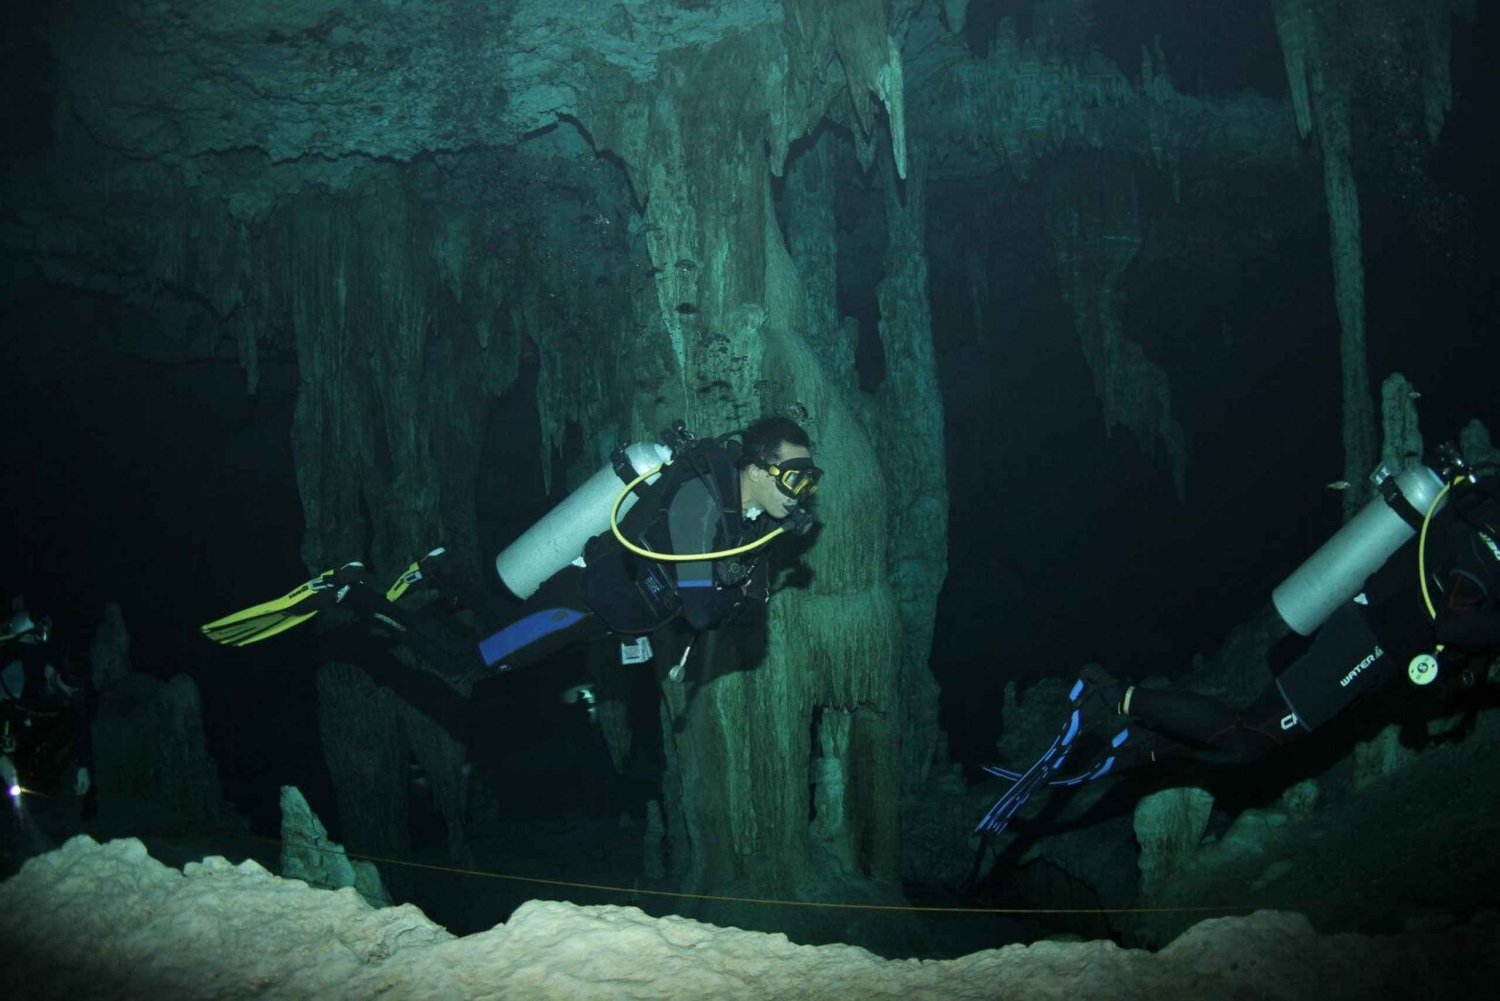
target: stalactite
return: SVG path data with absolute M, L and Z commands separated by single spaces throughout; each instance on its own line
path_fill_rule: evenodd
M 1423 41 L 1427 52 L 1422 83 L 1423 87 L 1424 120 L 1430 143 L 1437 143 L 1452 101 L 1451 73 L 1451 28 L 1452 16 L 1447 4 L 1434 4 L 1422 24 Z
M 969 0 L 942 0 L 944 14 L 949 31 L 956 35 L 962 35 L 966 21 L 967 8 Z
M 852 107 L 859 135 L 870 141 L 861 146 L 861 162 L 867 169 L 873 161 L 874 142 L 879 131 L 872 100 L 877 97 L 885 111 L 889 124 L 890 151 L 898 176 L 905 177 L 907 166 L 904 81 L 901 54 L 893 34 L 897 22 L 904 19 L 904 12 L 891 10 L 892 4 L 875 5 L 866 0 L 836 0 L 829 4 L 832 42 L 845 71 L 848 97 Z M 793 0 L 801 5 L 810 0 Z M 914 4 L 901 5 L 909 10 Z
M 401 566 L 441 537 L 437 470 L 431 448 L 435 403 L 424 360 L 434 306 L 434 290 L 419 259 L 426 254 L 420 218 L 409 213 L 403 191 L 392 176 L 379 180 L 359 203 L 301 207 L 289 225 L 288 300 L 302 378 L 294 422 L 293 440 L 308 522 L 303 554 L 310 566 L 324 567 L 362 556 L 375 567 Z M 373 534 L 366 553 L 365 533 Z
M 972 142 L 994 152 L 1020 180 L 1028 177 L 1039 158 L 1066 145 L 1095 146 L 1102 144 L 1097 121 L 1088 114 L 1094 108 L 1124 106 L 1137 98 L 1129 82 L 1112 62 L 1099 56 L 1089 56 L 1079 65 L 1035 40 L 1019 41 L 1010 22 L 1003 22 L 986 58 L 961 63 L 954 69 L 955 94 L 936 92 L 931 97 L 938 102 L 962 101 L 963 115 L 941 114 L 942 120 L 964 133 L 972 133 Z
M 1328 205 L 1336 305 L 1341 329 L 1343 440 L 1345 452 L 1344 479 L 1357 487 L 1344 491 L 1344 517 L 1351 517 L 1369 497 L 1367 481 L 1376 453 L 1375 413 L 1371 396 L 1365 330 L 1365 302 L 1360 207 L 1350 154 L 1348 97 L 1335 85 L 1319 88 L 1315 80 L 1314 119 L 1323 151 L 1325 199 Z
M 819 496 L 824 528 L 804 558 L 815 570 L 812 593 L 783 592 L 772 605 L 765 653 L 746 664 L 747 650 L 727 632 L 706 634 L 692 652 L 706 682 L 680 691 L 668 685 L 663 724 L 668 746 L 663 802 L 671 863 L 689 886 L 776 892 L 827 884 L 832 875 L 809 852 L 807 793 L 811 752 L 808 736 L 814 704 L 871 705 L 853 739 L 856 755 L 868 755 L 858 796 L 845 798 L 845 819 L 859 870 L 892 879 L 898 870 L 896 732 L 887 722 L 898 705 L 893 671 L 896 618 L 881 564 L 867 543 L 881 534 L 866 512 L 884 509 L 874 452 L 844 403 L 844 374 L 834 382 L 795 331 L 807 329 L 808 303 L 774 222 L 768 183 L 790 143 L 830 111 L 868 117 L 854 134 L 873 133 L 869 94 L 875 93 L 895 126 L 889 140 L 898 163 L 905 155 L 899 55 L 890 38 L 899 15 L 877 0 L 807 1 L 789 5 L 787 34 L 745 32 L 716 46 L 664 54 L 657 84 L 606 103 L 591 95 L 579 115 L 593 143 L 620 156 L 644 207 L 640 228 L 656 277 L 652 291 L 671 361 L 667 390 L 641 405 L 636 417 L 658 427 L 677 415 L 705 431 L 740 426 L 760 412 L 759 380 L 774 381 L 806 417 L 821 460 L 840 471 Z M 823 76 L 830 55 L 840 57 L 847 81 L 831 90 Z M 716 95 L 738 94 L 733 114 Z
M 892 493 L 887 555 L 902 614 L 902 761 L 904 791 L 919 789 L 927 778 L 938 745 L 937 686 L 929 667 L 937 598 L 946 575 L 948 494 L 943 429 L 943 406 L 934 354 L 926 251 L 925 162 L 915 158 L 904 186 L 887 165 L 884 177 L 887 231 L 884 278 L 877 289 L 880 314 L 878 328 L 886 359 L 886 378 L 879 391 L 878 439 L 889 479 L 910 486 Z
M 1315 134 L 1322 152 L 1325 196 L 1328 211 L 1335 300 L 1341 331 L 1342 436 L 1345 454 L 1344 479 L 1354 486 L 1343 494 L 1344 516 L 1349 518 L 1369 497 L 1368 477 L 1376 452 L 1376 427 L 1367 366 L 1364 306 L 1364 277 L 1359 199 L 1351 161 L 1349 85 L 1332 53 L 1343 41 L 1337 34 L 1336 9 L 1325 0 L 1272 0 L 1300 134 Z
M 1159 44 L 1154 43 L 1143 53 L 1141 83 L 1135 86 L 1119 66 L 1087 43 L 1088 12 L 1073 0 L 1052 6 L 1047 19 L 1033 9 L 1033 21 L 1048 20 L 1048 27 L 1021 39 L 1012 17 L 1002 18 L 982 59 L 944 27 L 934 4 L 922 8 L 909 27 L 908 49 L 922 52 L 922 80 L 908 96 L 908 115 L 914 141 L 944 152 L 932 167 L 948 177 L 977 177 L 1008 170 L 1019 181 L 1028 181 L 1044 158 L 1063 152 L 1109 150 L 1148 159 L 1167 176 L 1178 198 L 1184 165 L 1190 158 L 1212 170 L 1227 161 L 1281 167 L 1295 164 L 1298 154 L 1292 127 L 1270 100 L 1247 93 L 1221 98 L 1203 98 L 1178 92 L 1171 82 Z
M 577 214 L 578 205 L 563 204 L 552 208 L 540 223 L 553 235 L 546 246 L 529 241 L 521 253 L 524 270 L 538 279 L 533 286 L 517 289 L 510 308 L 510 326 L 517 336 L 536 344 L 539 367 L 536 400 L 541 429 L 538 458 L 545 491 L 572 488 L 603 464 L 616 443 L 659 432 L 656 422 L 641 423 L 633 403 L 633 393 L 643 384 L 661 393 L 661 387 L 678 381 L 677 366 L 661 336 L 662 324 L 654 310 L 646 324 L 632 320 L 632 299 L 636 294 L 635 276 L 646 269 L 618 234 L 608 233 L 609 246 L 578 245 L 567 236 L 575 230 L 567 217 Z M 576 426 L 587 434 L 585 453 L 574 468 L 565 471 L 569 482 L 559 485 L 552 483 L 552 459 L 561 454 L 570 427 Z
M 837 243 L 834 198 L 835 183 L 831 134 L 824 133 L 794 161 L 787 178 L 787 248 L 804 296 L 804 314 L 791 321 L 795 327 L 806 331 L 809 343 L 818 354 L 831 378 L 844 380 L 847 390 L 856 389 L 855 339 L 848 336 L 840 321 L 837 303 Z
M 1437 0 L 1433 2 L 1413 0 L 1416 6 L 1413 16 L 1421 18 L 1420 28 L 1424 50 L 1422 83 L 1425 120 L 1429 140 L 1435 144 L 1438 140 L 1452 103 L 1451 54 L 1453 20 L 1460 19 L 1472 24 L 1476 16 L 1474 0 Z
M 1142 46 L 1141 88 L 1145 110 L 1151 159 L 1157 169 L 1168 174 L 1175 203 L 1181 203 L 1181 167 L 1183 134 L 1177 127 L 1180 120 L 1175 107 L 1179 97 L 1166 70 L 1164 55 L 1158 38 L 1151 49 Z
M 1087 178 L 1061 181 L 1049 199 L 1047 224 L 1064 296 L 1072 311 L 1077 333 L 1103 408 L 1107 434 L 1119 425 L 1130 429 L 1143 451 L 1152 456 L 1163 454 L 1179 500 L 1186 498 L 1186 435 L 1172 414 L 1170 386 L 1165 373 L 1145 356 L 1139 345 L 1125 336 L 1120 323 L 1120 278 L 1142 245 L 1135 184 L 1119 190 L 1101 190 L 1091 177 L 1108 175 L 1094 171 Z
M 1311 95 L 1309 85 L 1309 64 L 1317 39 L 1314 31 L 1312 7 L 1313 0 L 1273 0 L 1276 29 L 1281 46 L 1298 133 L 1304 140 L 1310 134 L 1312 127 Z
M 1369 497 L 1368 475 L 1375 460 L 1378 430 L 1368 374 L 1360 206 L 1353 166 L 1350 130 L 1354 80 L 1360 58 L 1360 34 L 1376 32 L 1387 44 L 1408 34 L 1417 37 L 1420 51 L 1411 55 L 1421 64 L 1420 81 L 1428 139 L 1436 143 L 1451 101 L 1450 58 L 1452 19 L 1474 13 L 1468 0 L 1391 0 L 1356 13 L 1330 0 L 1273 0 L 1277 27 L 1300 135 L 1315 136 L 1322 154 L 1325 195 L 1328 210 L 1335 299 L 1341 330 L 1343 412 L 1344 478 L 1356 487 L 1343 493 L 1344 515 L 1349 518 Z M 1403 87 L 1404 81 L 1383 80 L 1385 88 Z M 1380 81 L 1382 69 L 1368 70 Z

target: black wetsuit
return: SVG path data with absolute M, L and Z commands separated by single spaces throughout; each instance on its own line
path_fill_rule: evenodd
M 589 540 L 582 553 L 583 566 L 571 565 L 546 580 L 528 600 L 507 609 L 488 596 L 437 570 L 432 583 L 453 595 L 487 621 L 505 623 L 477 640 L 459 638 L 425 615 L 398 608 L 370 589 L 352 589 L 344 605 L 391 621 L 408 634 L 402 640 L 446 675 L 472 676 L 479 672 L 522 668 L 544 660 L 564 648 L 612 635 L 627 637 L 646 635 L 677 621 L 693 632 L 711 629 L 737 616 L 746 606 L 763 605 L 769 596 L 768 571 L 762 550 L 716 561 L 658 562 L 630 552 L 608 530 Z M 704 553 L 731 549 L 758 538 L 771 529 L 764 518 L 745 520 L 740 511 L 739 474 L 732 452 L 714 443 L 700 443 L 694 452 L 678 457 L 652 485 L 638 486 L 639 500 L 621 521 L 621 534 L 643 548 L 664 553 Z
M 70 768 L 92 768 L 91 710 L 93 702 L 87 678 L 73 671 L 53 666 L 53 654 L 49 646 L 20 642 L 0 648 L 0 721 L 9 742 L 15 742 L 14 762 L 26 787 L 49 793 L 65 792 L 63 781 Z M 51 667 L 57 680 L 68 686 L 66 690 L 48 676 Z
M 1419 588 L 1416 543 L 1405 546 L 1368 580 L 1361 596 L 1335 610 L 1307 647 L 1250 706 L 1238 709 L 1186 690 L 1135 688 L 1128 714 L 1157 737 L 1151 749 L 1155 756 L 1178 754 L 1237 762 L 1249 761 L 1327 722 L 1364 696 L 1407 676 L 1412 657 L 1446 646 L 1439 659 L 1448 673 L 1472 657 L 1494 657 L 1500 648 L 1500 500 L 1478 487 L 1456 489 L 1447 508 L 1434 518 L 1427 537 L 1426 575 L 1436 618 L 1429 616 Z

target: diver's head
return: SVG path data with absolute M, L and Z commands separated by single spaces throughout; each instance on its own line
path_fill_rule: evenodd
M 758 508 L 777 520 L 784 519 L 795 508 L 811 500 L 823 475 L 811 458 L 811 442 L 803 428 L 786 416 L 765 417 L 750 426 L 741 435 L 742 449 L 739 461 L 742 510 Z
M 34 619 L 30 613 L 24 609 L 18 600 L 13 606 L 14 610 L 0 628 L 0 640 L 6 641 L 17 639 L 24 643 L 40 644 L 48 641 L 50 634 L 50 619 L 45 617 L 39 620 Z

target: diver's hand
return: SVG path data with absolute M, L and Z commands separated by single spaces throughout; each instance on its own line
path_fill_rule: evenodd
M 79 797 L 85 796 L 89 790 L 91 783 L 89 768 L 80 766 L 77 770 L 74 780 L 74 794 Z
M 0 756 L 0 779 L 3 779 L 4 788 L 7 792 L 15 786 L 17 778 L 17 773 L 13 761 L 7 756 Z

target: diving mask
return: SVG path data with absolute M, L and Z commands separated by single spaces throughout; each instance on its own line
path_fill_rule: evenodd
M 770 464 L 765 467 L 775 481 L 780 492 L 789 498 L 801 500 L 811 498 L 816 492 L 824 471 L 816 466 L 810 457 L 790 458 L 778 464 Z

